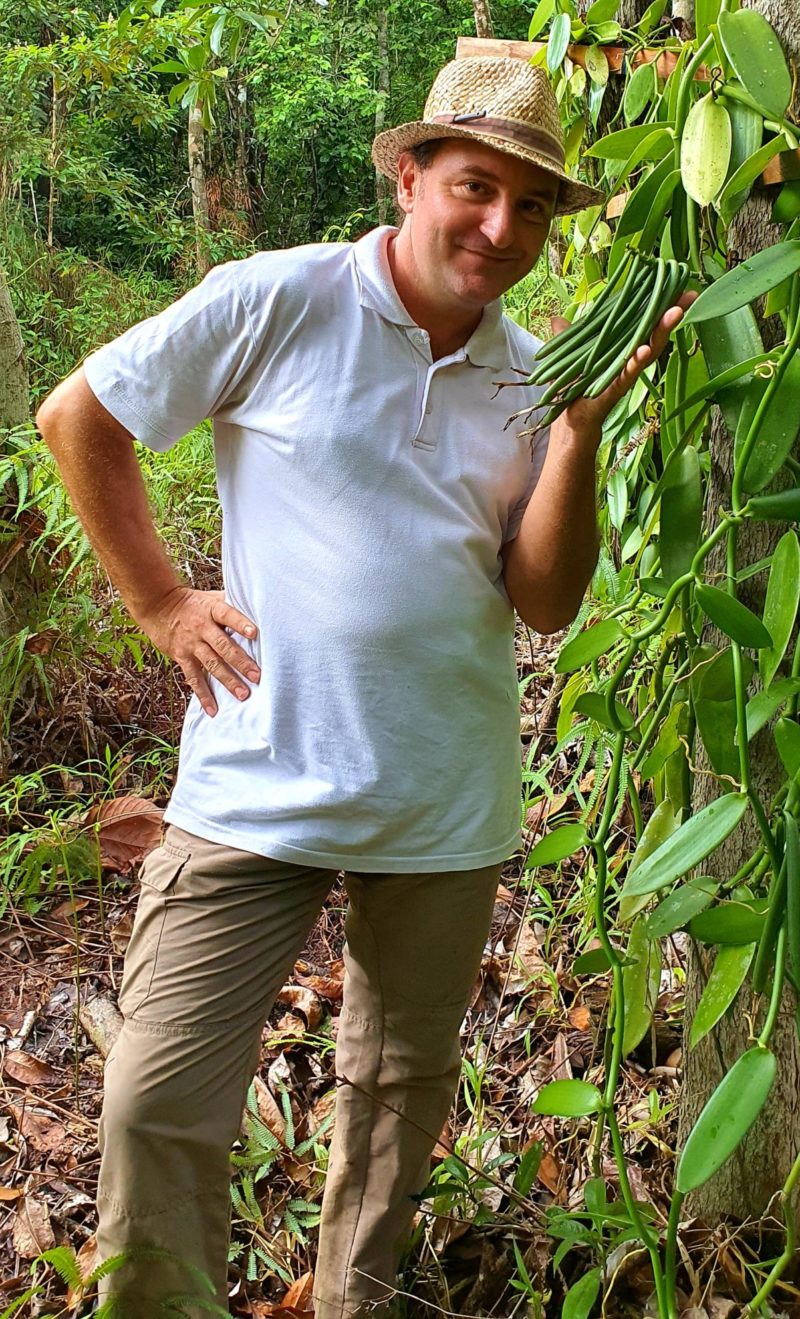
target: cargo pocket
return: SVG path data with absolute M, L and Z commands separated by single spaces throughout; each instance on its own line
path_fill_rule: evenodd
M 146 857 L 139 877 L 141 889 L 131 939 L 126 953 L 122 983 L 119 996 L 119 1006 L 124 1017 L 133 1017 L 146 1001 L 152 987 L 166 915 L 168 896 L 190 858 L 190 852 L 166 843 L 157 848 Z

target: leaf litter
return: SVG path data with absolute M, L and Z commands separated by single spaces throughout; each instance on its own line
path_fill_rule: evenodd
M 543 1084 L 572 1077 L 602 1084 L 603 1025 L 610 995 L 608 974 L 574 975 L 572 965 L 586 944 L 581 893 L 584 853 L 530 877 L 520 856 L 505 868 L 479 976 L 462 1028 L 462 1047 L 469 1064 L 434 1153 L 432 1181 L 416 1215 L 416 1243 L 399 1280 L 413 1319 L 444 1313 L 508 1315 L 519 1306 L 517 1250 L 548 1314 L 559 1312 L 565 1293 L 596 1261 L 579 1242 L 554 1266 L 557 1214 L 584 1209 L 584 1189 L 593 1176 L 589 1120 L 565 1121 L 532 1113 L 531 1106 Z M 101 1106 L 103 1061 L 118 1024 L 116 997 L 136 904 L 138 867 L 161 835 L 164 794 L 149 795 L 132 769 L 84 813 L 81 825 L 96 838 L 104 891 L 82 884 L 79 898 L 56 888 L 45 906 L 13 908 L 9 928 L 1 933 L 0 1014 L 3 1098 L 0 1133 L 0 1301 L 8 1305 L 31 1284 L 26 1263 L 54 1244 L 72 1248 L 85 1278 L 96 1263 L 94 1198 L 98 1167 L 96 1128 Z M 234 1202 L 230 1313 L 275 1319 L 310 1319 L 318 1216 L 335 1099 L 333 1051 L 343 992 L 343 891 L 336 887 L 264 1026 L 259 1064 L 234 1155 L 243 1164 L 256 1137 L 269 1171 L 251 1186 L 258 1214 L 245 1219 Z M 667 1216 L 680 1075 L 682 950 L 673 948 L 669 966 L 680 973 L 662 984 L 652 1031 L 625 1063 L 620 1102 L 633 1194 Z M 727 1235 L 725 1249 L 703 1225 L 689 1223 L 682 1244 L 692 1275 L 696 1319 L 726 1319 L 756 1248 Z M 532 637 L 521 627 L 517 652 L 523 689 L 521 729 L 525 753 L 537 738 L 546 751 L 554 745 L 555 702 L 564 682 L 554 669 L 561 637 Z M 559 754 L 545 792 L 533 789 L 525 820 L 526 852 L 550 827 L 575 821 L 594 791 L 594 770 L 579 761 L 579 743 Z M 184 702 L 174 674 L 155 659 L 138 674 L 122 672 L 105 696 L 107 708 L 137 710 L 141 721 L 175 744 Z M 653 1285 L 646 1257 L 627 1242 L 607 1280 L 605 1319 L 645 1312 Z M 49 1269 L 43 1273 L 49 1303 L 75 1308 L 86 1300 Z M 609 1200 L 620 1196 L 616 1165 L 605 1146 L 600 1170 Z M 64 787 L 77 795 L 86 790 L 84 773 L 65 771 Z M 622 821 L 617 853 L 630 848 L 630 821 Z M 461 1169 L 463 1191 L 453 1187 L 452 1167 Z M 532 1169 L 518 1190 L 524 1160 Z M 234 1183 L 248 1172 L 234 1168 Z

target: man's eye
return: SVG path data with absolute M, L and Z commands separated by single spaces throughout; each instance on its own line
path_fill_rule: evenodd
M 476 180 L 468 180 L 463 183 L 463 186 L 474 193 L 483 191 L 484 185 Z

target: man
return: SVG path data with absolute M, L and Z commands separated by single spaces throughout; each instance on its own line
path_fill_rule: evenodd
M 192 1267 L 208 1274 L 225 1313 L 229 1154 L 258 1057 L 262 1024 L 339 870 L 349 891 L 345 995 L 337 1047 L 337 1109 L 314 1286 L 317 1319 L 372 1314 L 391 1293 L 399 1252 L 458 1078 L 459 1028 L 487 936 L 501 863 L 518 847 L 519 753 L 512 608 L 540 632 L 560 629 L 574 617 L 596 561 L 595 456 L 605 415 L 662 347 L 682 312 L 674 307 L 605 395 L 573 403 L 535 448 L 505 425 L 509 414 L 539 398 L 533 387 L 497 391 L 497 381 L 524 381 L 538 342 L 502 316 L 500 296 L 530 270 L 545 246 L 552 217 L 596 202 L 601 194 L 567 178 L 556 103 L 545 74 L 516 59 L 453 61 L 437 77 L 421 121 L 380 134 L 373 147 L 375 163 L 395 181 L 403 225 L 375 230 L 355 244 L 314 245 L 222 265 L 183 299 L 95 354 L 43 404 L 38 420 L 93 543 L 134 618 L 161 650 L 180 664 L 193 690 L 163 845 L 148 857 L 120 1000 L 126 1023 L 107 1064 L 98 1237 L 103 1256 L 148 1245 L 166 1253 L 136 1259 L 104 1283 L 141 1319 L 192 1286 Z M 181 580 L 163 552 L 147 508 L 132 439 L 164 450 L 207 416 L 213 418 L 223 527 L 224 592 L 197 592 Z

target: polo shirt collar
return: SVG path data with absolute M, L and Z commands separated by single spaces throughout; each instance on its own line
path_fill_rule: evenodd
M 372 309 L 391 323 L 411 328 L 416 325 L 397 294 L 392 277 L 387 253 L 389 237 L 399 231 L 391 226 L 379 226 L 366 234 L 352 245 L 359 286 L 359 298 L 361 306 Z M 502 370 L 512 363 L 503 317 L 502 299 L 497 299 L 485 307 L 479 325 L 465 345 L 464 354 L 473 365 Z

